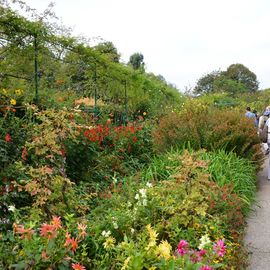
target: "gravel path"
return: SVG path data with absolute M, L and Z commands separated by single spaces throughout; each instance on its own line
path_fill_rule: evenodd
M 249 262 L 250 260 L 250 265 L 248 269 L 253 270 L 270 270 L 270 181 L 267 180 L 267 175 L 268 159 L 266 159 L 263 169 L 258 175 L 258 184 L 257 201 L 254 206 L 252 212 L 247 220 L 248 224 L 245 237 L 245 244 L 247 248 L 250 255 Z

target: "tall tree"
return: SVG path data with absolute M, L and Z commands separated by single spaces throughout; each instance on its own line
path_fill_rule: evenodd
M 198 80 L 196 85 L 193 91 L 194 91 L 195 94 L 203 94 L 210 93 L 214 91 L 214 83 L 217 78 L 221 75 L 221 72 L 219 71 L 214 71 L 210 73 L 205 75 Z
M 103 54 L 107 55 L 110 60 L 114 62 L 119 63 L 120 57 L 120 55 L 117 50 L 113 43 L 109 41 L 104 42 L 100 43 L 94 47 L 94 49 L 102 54 Z
M 135 53 L 130 56 L 129 63 L 135 70 L 137 70 L 141 68 L 144 69 L 144 61 L 143 63 L 144 58 L 143 54 L 136 52 L 138 53 Z
M 248 91 L 249 92 L 254 92 L 258 90 L 259 83 L 257 80 L 257 76 L 251 71 L 248 68 L 241 64 L 233 64 L 228 67 L 226 73 L 225 71 L 225 76 L 228 78 L 238 82 L 244 84 Z

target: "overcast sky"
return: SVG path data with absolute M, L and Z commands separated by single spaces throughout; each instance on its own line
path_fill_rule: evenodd
M 62 19 L 64 25 L 72 27 L 75 35 L 81 34 L 90 38 L 99 36 L 108 41 L 112 41 L 120 53 L 124 62 L 128 61 L 130 55 L 136 52 L 140 52 L 144 55 L 147 71 L 163 75 L 166 80 L 174 84 L 182 91 L 187 87 L 193 87 L 201 76 L 217 69 L 225 70 L 231 64 L 240 63 L 246 66 L 257 75 L 261 89 L 270 87 L 270 29 L 269 25 L 270 11 L 270 0 L 135 0 L 55 0 L 54 12 Z M 51 0 L 25 0 L 30 6 L 35 8 L 39 11 L 43 11 Z

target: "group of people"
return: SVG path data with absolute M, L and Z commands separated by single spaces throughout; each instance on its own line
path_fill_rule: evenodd
M 265 125 L 267 125 L 269 131 L 270 129 L 270 106 L 267 106 L 262 114 L 259 117 L 256 110 L 251 111 L 251 108 L 249 107 L 246 108 L 246 111 L 245 116 L 248 118 L 254 118 L 254 124 L 258 129 L 258 134 L 262 131 Z M 268 131 L 267 143 L 262 143 L 262 145 L 265 151 L 265 153 L 267 156 L 270 152 L 270 134 Z M 270 182 L 270 155 L 269 158 L 268 175 L 268 179 Z

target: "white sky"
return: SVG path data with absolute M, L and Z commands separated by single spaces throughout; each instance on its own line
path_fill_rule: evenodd
M 246 66 L 257 75 L 261 89 L 270 87 L 270 29 L 269 25 L 270 5 L 270 0 L 138 0 L 55 0 L 54 10 L 57 16 L 61 18 L 65 26 L 73 27 L 75 36 L 81 34 L 90 38 L 99 36 L 108 41 L 112 41 L 122 56 L 122 61 L 127 62 L 130 55 L 136 52 L 140 52 L 144 55 L 147 71 L 163 75 L 167 81 L 174 84 L 183 92 L 185 87 L 193 87 L 201 76 L 218 69 L 224 70 L 231 64 L 240 63 Z M 51 1 L 47 0 L 24 0 L 28 4 L 39 11 L 43 11 Z

